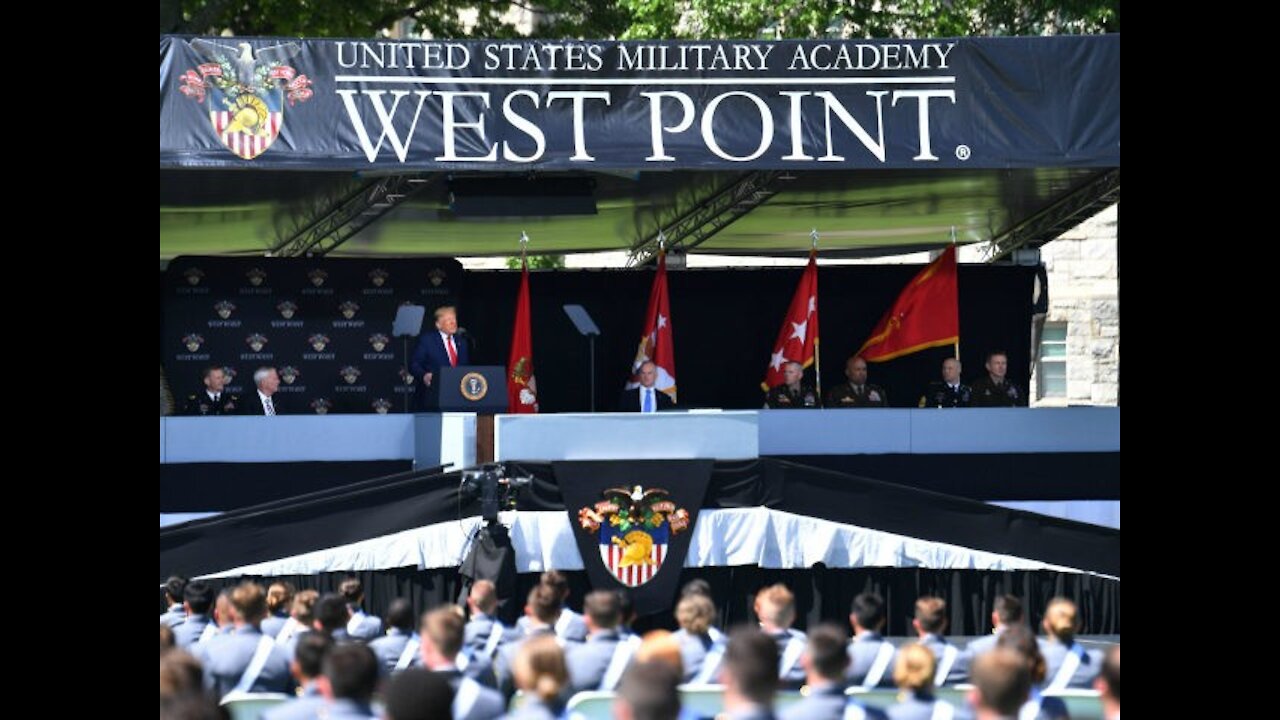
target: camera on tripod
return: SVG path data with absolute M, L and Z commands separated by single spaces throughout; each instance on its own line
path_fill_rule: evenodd
M 471 502 L 478 497 L 481 504 L 481 515 L 488 524 L 497 523 L 499 511 L 515 509 L 517 495 L 519 488 L 527 486 L 532 482 L 532 478 L 527 476 L 507 477 L 504 465 L 500 463 L 488 463 L 477 468 L 463 471 L 459 494 L 462 502 Z

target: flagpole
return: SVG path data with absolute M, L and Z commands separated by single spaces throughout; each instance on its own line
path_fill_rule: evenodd
M 957 267 L 956 276 L 957 298 L 956 297 L 957 317 L 958 315 L 958 275 L 958 252 L 956 232 L 956 228 L 953 224 L 951 227 L 951 242 L 956 254 L 956 263 Z M 960 346 L 958 326 L 958 316 L 957 318 L 957 338 L 954 347 L 955 359 L 960 363 Z
M 818 396 L 818 401 L 820 404 L 822 400 L 821 379 L 820 348 L 820 338 L 815 334 L 814 344 L 815 346 L 815 375 L 816 389 Z M 811 232 L 811 242 L 810 259 L 814 260 L 815 264 L 815 285 L 816 283 L 816 250 L 819 237 L 817 229 L 813 228 Z M 815 314 L 818 309 L 815 306 Z

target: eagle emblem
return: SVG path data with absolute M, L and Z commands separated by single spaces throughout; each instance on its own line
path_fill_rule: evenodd
M 666 558 L 670 537 L 689 528 L 689 515 L 685 509 L 676 507 L 666 490 L 658 488 L 645 489 L 638 484 L 629 489 L 614 488 L 603 491 L 604 500 L 579 510 L 579 523 L 585 531 L 597 534 L 599 550 L 605 566 L 618 581 L 629 587 L 637 587 L 654 579 Z

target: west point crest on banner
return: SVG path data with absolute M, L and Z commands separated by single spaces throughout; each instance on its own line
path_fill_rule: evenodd
M 208 96 L 210 122 L 221 143 L 234 154 L 246 160 L 254 159 L 269 148 L 283 128 L 285 101 L 290 107 L 312 97 L 311 80 L 283 62 L 302 51 L 300 44 L 290 42 L 254 50 L 246 41 L 233 46 L 196 38 L 190 42 L 190 47 L 206 61 L 195 70 L 188 69 L 181 77 L 180 92 L 202 104 Z
M 581 508 L 578 515 L 580 525 L 587 533 L 596 533 L 601 558 L 605 566 L 619 582 L 629 587 L 638 587 L 655 578 L 667 557 L 670 538 L 688 528 L 690 518 L 686 509 L 677 507 L 666 490 L 658 488 L 645 489 L 639 484 L 630 489 L 612 488 L 601 492 L 606 499 L 591 506 Z

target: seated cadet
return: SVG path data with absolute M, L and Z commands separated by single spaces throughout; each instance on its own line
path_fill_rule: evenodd
M 570 592 L 567 579 L 561 572 L 554 570 L 544 571 L 540 578 L 540 584 L 546 584 L 558 599 L 559 607 L 559 613 L 552 622 L 557 636 L 566 641 L 581 642 L 585 640 L 587 633 L 587 629 L 582 616 L 568 607 L 567 602 Z M 531 619 L 527 615 L 517 619 L 516 628 L 525 634 Z
M 184 607 L 187 613 L 187 620 L 173 629 L 177 648 L 188 649 L 204 637 L 206 629 L 212 622 L 209 612 L 215 598 L 214 589 L 202 580 L 188 582 L 184 590 Z
M 343 645 L 336 645 L 326 656 L 322 664 L 322 676 L 317 682 L 326 702 L 312 717 L 328 720 L 377 720 L 378 716 L 372 708 L 372 699 L 378 683 L 377 659 L 367 646 L 355 642 Z
M 922 408 L 931 407 L 941 408 L 962 407 L 969 407 L 971 403 L 971 389 L 960 381 L 961 365 L 956 358 L 946 358 L 942 364 L 942 381 L 931 381 L 919 399 L 918 407 Z
M 561 643 L 566 643 L 562 638 L 557 637 L 554 624 L 561 613 L 561 608 L 558 594 L 554 588 L 540 582 L 530 590 L 525 608 L 526 627 L 518 640 L 501 645 L 494 659 L 493 667 L 497 682 L 497 687 L 504 697 L 509 697 L 515 692 L 514 677 L 514 662 L 522 646 L 531 640 L 543 635 L 550 635 Z
M 267 595 L 268 616 L 262 623 L 262 633 L 276 638 L 289 620 L 295 589 L 291 583 L 281 581 L 272 583 L 268 588 Z
M 566 663 L 570 680 L 570 691 L 574 693 L 587 690 L 614 690 L 641 639 L 636 637 L 634 642 L 623 642 L 617 629 L 622 618 L 619 597 L 615 591 L 599 590 L 588 594 L 584 602 L 584 619 L 588 628 L 588 635 L 585 642 L 572 644 L 566 648 Z
M 525 702 L 518 710 L 508 715 L 506 720 L 553 720 L 566 717 L 565 706 L 567 699 L 568 674 L 562 649 L 555 636 L 544 633 L 521 644 L 518 652 L 513 659 L 513 674 L 515 685 L 524 692 Z
M 441 675 L 419 668 L 413 668 L 398 674 L 388 685 L 383 695 L 385 720 L 438 720 L 442 718 L 466 718 L 453 710 L 452 706 L 456 701 L 456 694 Z
M 821 406 L 818 395 L 811 386 L 802 383 L 803 367 L 800 363 L 793 361 L 788 361 L 783 368 L 784 382 L 770 389 L 766 395 L 765 407 L 775 409 L 802 408 L 817 408 Z
M 361 581 L 354 577 L 346 578 L 340 585 L 339 589 L 349 608 L 351 616 L 347 624 L 347 632 L 353 639 L 367 642 L 380 637 L 383 633 L 383 624 L 381 619 L 376 616 L 368 614 L 362 609 L 364 595 Z
M 1120 645 L 1116 644 L 1110 647 L 1105 654 L 1100 674 L 1095 680 L 1094 688 L 1099 691 L 1103 706 L 1103 716 L 1105 720 L 1119 720 L 1120 716 Z
M 1024 625 L 1019 624 L 1009 628 L 999 636 L 995 647 L 1011 649 L 1018 653 L 1026 662 L 1032 683 L 1029 697 L 1019 712 L 1019 718 L 1032 718 L 1036 720 L 1069 720 L 1069 712 L 1065 702 L 1061 697 L 1042 695 L 1041 691 L 1046 675 L 1046 663 L 1037 643 L 1037 639 L 1030 629 Z
M 883 600 L 877 593 L 865 592 L 854 597 L 851 606 L 850 622 L 855 634 L 848 648 L 850 663 L 846 671 L 846 679 L 849 684 L 871 689 L 878 687 L 893 687 L 892 663 L 897 649 L 880 634 L 887 620 Z
M 1031 679 L 1025 662 L 1017 653 L 1007 648 L 999 647 L 977 656 L 973 666 L 973 687 L 968 692 L 968 700 L 974 711 L 974 716 L 981 719 L 990 718 L 1016 718 L 1030 693 Z
M 388 606 L 387 621 L 391 627 L 385 635 L 370 642 L 369 647 L 373 650 L 379 661 L 379 674 L 383 678 L 411 666 L 418 656 L 419 640 L 414 634 L 414 617 L 412 605 L 408 599 L 397 598 Z
M 326 593 L 318 598 L 312 610 L 313 623 L 312 629 L 330 635 L 336 643 L 344 643 L 356 641 L 349 633 L 347 628 L 351 618 L 349 607 L 343 595 L 336 593 Z
M 311 632 L 303 635 L 297 639 L 294 657 L 290 665 L 290 670 L 298 686 L 296 693 L 297 698 L 263 712 L 262 720 L 309 720 L 319 715 L 319 710 L 326 704 L 320 689 L 319 680 L 322 675 L 324 659 L 334 646 L 332 638 L 323 633 Z
M 624 674 L 613 704 L 613 716 L 619 720 L 676 720 L 683 716 L 678 690 L 680 672 L 661 661 L 642 661 L 638 660 Z
M 245 582 L 236 587 L 231 594 L 232 615 L 235 628 L 233 632 L 217 635 L 197 646 L 198 658 L 204 665 L 204 685 L 216 697 L 221 698 L 234 690 L 241 692 L 289 692 L 294 685 L 290 670 L 290 659 L 286 650 L 276 645 L 273 638 L 263 635 L 259 627 L 266 614 L 265 590 L 255 583 Z
M 425 668 L 445 678 L 454 692 L 453 715 L 454 720 L 488 720 L 502 716 L 505 710 L 502 696 L 495 690 L 484 685 L 493 682 L 493 673 L 487 670 L 483 681 L 472 675 L 473 669 L 484 662 L 480 660 L 468 662 L 465 670 L 461 668 L 465 621 L 459 606 L 447 605 L 423 615 L 419 631 L 421 642 L 420 658 Z
M 845 649 L 847 637 L 841 628 L 831 623 L 823 623 L 810 630 L 806 649 L 801 658 L 801 665 L 805 668 L 807 693 L 803 700 L 787 708 L 779 715 L 784 720 L 835 720 L 872 717 L 885 718 L 882 712 L 864 707 L 855 701 L 846 702 L 844 681 L 845 669 L 850 659 Z
M 894 681 L 900 689 L 895 703 L 887 708 L 889 720 L 931 720 L 935 718 L 968 717 L 951 704 L 936 697 L 934 683 L 937 673 L 934 654 L 922 644 L 910 643 L 899 648 L 893 672 Z
M 774 697 L 778 689 L 778 646 L 774 639 L 757 629 L 741 625 L 730 634 L 720 673 L 720 681 L 723 686 L 723 708 L 725 716 L 733 720 L 772 720 Z
M 168 578 L 164 586 L 164 593 L 167 609 L 160 617 L 161 622 L 171 627 L 179 625 L 185 621 L 186 615 L 184 608 L 184 591 L 187 581 L 184 577 L 174 575 Z
M 1103 654 L 1099 649 L 1087 650 L 1073 638 L 1080 627 L 1075 603 L 1064 597 L 1055 597 L 1048 603 L 1043 621 L 1043 626 L 1048 640 L 1040 647 L 1047 663 L 1047 690 L 1059 690 L 1067 688 L 1090 688 L 1101 670 Z
M 680 643 L 683 673 L 682 683 L 707 684 L 715 682 L 724 653 L 726 637 L 719 633 L 714 639 L 710 632 L 716 619 L 716 611 L 712 600 L 704 595 L 692 593 L 681 598 L 678 603 L 675 614 L 681 629 L 674 634 L 674 638 Z
M 882 387 L 867 382 L 867 363 L 862 357 L 854 355 L 847 360 L 844 373 L 849 381 L 836 386 L 828 392 L 826 407 L 831 408 L 888 407 L 887 394 Z
M 971 657 L 994 648 L 999 637 L 1010 628 L 1016 626 L 1026 626 L 1022 602 L 1018 597 L 1010 594 L 1004 594 L 995 599 L 991 616 L 993 627 L 992 634 L 987 636 L 975 639 L 968 644 L 966 651 Z
M 202 379 L 205 389 L 187 397 L 183 410 L 183 415 L 202 415 L 209 416 L 234 415 L 238 413 L 239 397 L 223 392 L 227 381 L 225 371 L 219 366 L 209 366 L 203 369 Z
M 504 634 L 511 633 L 513 637 L 507 637 L 506 641 L 514 640 L 517 632 L 514 628 L 506 628 L 496 616 L 497 606 L 499 602 L 495 585 L 491 580 L 479 579 L 473 584 L 468 595 L 467 604 L 471 618 L 465 626 L 464 641 L 464 652 L 473 657 L 484 657 L 491 661 L 495 655 L 498 647 L 504 640 Z
M 798 689 L 805 683 L 805 672 L 799 661 L 807 640 L 803 632 L 790 628 L 795 619 L 794 596 L 784 584 L 779 583 L 760 590 L 755 597 L 754 609 L 760 623 L 760 629 L 776 642 L 779 656 L 778 673 L 781 689 Z
M 1006 376 L 1008 365 L 1007 353 L 997 350 L 987 354 L 985 365 L 987 373 L 970 384 L 972 407 L 1024 407 L 1028 405 L 1027 398 L 1021 393 L 1016 385 L 1008 380 Z
M 940 686 L 968 682 L 968 668 L 971 658 L 968 654 L 944 639 L 944 633 L 947 627 L 946 604 L 943 599 L 925 595 L 916 601 L 913 625 L 919 637 L 918 642 L 930 650 L 936 660 L 935 685 Z

